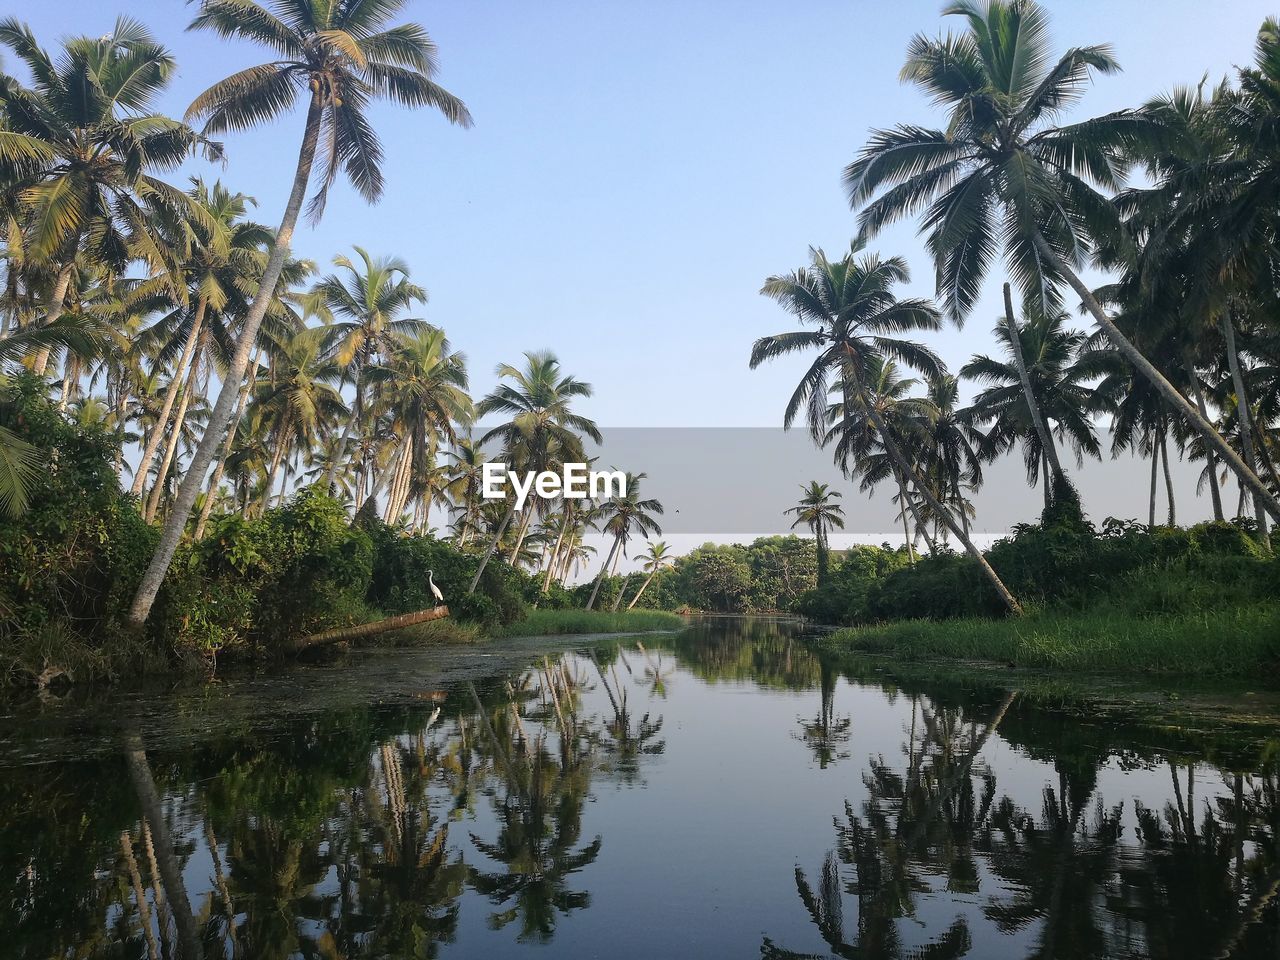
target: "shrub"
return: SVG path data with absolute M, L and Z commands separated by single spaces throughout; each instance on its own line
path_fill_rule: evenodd
M 58 666 L 94 662 L 104 650 L 115 645 L 134 653 L 138 645 L 121 638 L 120 623 L 154 548 L 156 533 L 139 516 L 134 502 L 121 493 L 113 466 L 117 439 L 98 428 L 83 428 L 69 423 L 45 396 L 42 380 L 25 373 L 0 382 L 0 425 L 45 453 L 44 473 L 32 491 L 27 511 L 19 517 L 0 516 L 0 664 L 7 673 L 20 663 L 23 672 L 40 671 L 46 658 Z

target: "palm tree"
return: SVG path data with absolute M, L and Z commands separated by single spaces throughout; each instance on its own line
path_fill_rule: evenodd
M 501 363 L 496 369 L 500 382 L 476 407 L 477 418 L 500 413 L 509 419 L 483 434 L 479 442 L 482 446 L 496 439 L 501 441 L 508 469 L 541 471 L 553 469 L 559 464 L 585 461 L 581 434 L 600 444 L 602 436 L 594 421 L 573 412 L 571 408 L 574 399 L 592 396 L 592 385 L 562 373 L 558 359 L 549 352 L 528 352 L 524 369 Z M 473 593 L 514 512 L 514 498 L 510 498 L 506 512 L 483 556 L 467 593 Z M 525 528 L 534 509 L 533 504 L 528 504 L 520 527 Z
M 959 322 L 970 312 L 998 246 L 1003 246 L 1010 275 L 1025 297 L 1040 299 L 1046 312 L 1058 306 L 1057 284 L 1065 278 L 1111 343 L 1266 505 L 1280 519 L 1280 503 L 1207 420 L 1117 327 L 1076 272 L 1097 241 L 1119 233 L 1119 212 L 1096 188 L 1116 190 L 1127 167 L 1127 156 L 1150 149 L 1160 136 L 1159 127 L 1138 111 L 1124 111 L 1066 126 L 1053 125 L 1057 113 L 1078 100 L 1093 70 L 1109 74 L 1119 69 L 1107 46 L 1074 47 L 1054 62 L 1049 47 L 1047 15 L 1034 0 L 958 0 L 943 12 L 965 18 L 969 30 L 932 40 L 919 35 L 912 40 L 902 75 L 951 111 L 946 131 L 903 125 L 873 132 L 871 141 L 844 173 L 851 205 L 863 208 L 858 221 L 868 236 L 893 221 L 927 208 L 923 221 L 937 269 L 939 293 L 949 314 Z
M 796 518 L 792 525 L 792 529 L 803 523 L 814 533 L 817 553 L 818 569 L 817 579 L 819 587 L 825 585 L 829 567 L 829 550 L 827 532 L 832 527 L 843 529 L 844 524 L 842 507 L 834 501 L 842 496 L 840 492 L 829 489 L 829 485 L 815 480 L 806 485 L 801 484 L 802 496 L 796 506 L 786 509 L 783 514 L 794 514 Z
M 840 399 L 828 406 L 827 416 L 828 428 L 821 441 L 822 445 L 833 445 L 835 462 L 847 476 L 861 476 L 860 489 L 870 494 L 883 481 L 891 477 L 897 487 L 897 501 L 910 563 L 915 563 L 914 541 L 908 525 L 907 514 L 911 513 L 919 536 L 921 532 L 928 538 L 916 498 L 908 491 L 908 477 L 898 470 L 897 462 L 888 456 L 868 410 L 874 407 L 890 434 L 898 439 L 900 446 L 919 447 L 924 432 L 923 426 L 929 415 L 928 405 L 922 398 L 908 395 L 920 383 L 917 379 L 902 376 L 896 364 L 884 358 L 869 357 L 862 381 L 869 406 L 865 406 L 855 390 L 847 388 L 842 376 L 831 385 L 830 393 Z
M 586 608 L 591 610 L 597 598 L 601 584 L 606 574 L 612 575 L 621 556 L 625 554 L 628 541 L 634 532 L 646 537 L 661 533 L 661 529 L 654 516 L 663 514 L 664 506 L 656 499 L 641 499 L 638 492 L 641 482 L 648 475 L 644 473 L 633 474 L 627 473 L 625 477 L 625 490 L 622 495 L 613 497 L 601 504 L 603 520 L 602 530 L 613 536 L 613 543 L 597 578 Z M 620 604 L 622 593 L 621 588 L 612 607 L 615 612 Z
M 200 219 L 200 211 L 190 206 L 182 192 L 154 177 L 153 171 L 176 168 L 197 145 L 214 158 L 221 149 L 182 123 L 149 111 L 174 73 L 175 59 L 136 21 L 122 15 L 111 32 L 99 38 L 77 37 L 66 41 L 63 54 L 56 58 L 40 47 L 28 26 L 13 18 L 0 19 L 0 44 L 9 47 L 28 68 L 34 85 L 28 90 L 9 79 L 0 107 L 3 112 L 4 149 L 0 151 L 0 184 L 23 208 L 24 257 L 30 262 L 47 265 L 52 276 L 43 323 L 54 323 L 61 315 L 78 256 L 82 251 L 95 263 L 121 274 L 130 260 L 143 259 L 153 271 L 169 271 L 175 255 L 158 244 L 151 225 L 153 217 Z M 34 371 L 43 375 L 49 354 L 41 350 Z
M 459 547 L 465 547 L 473 531 L 481 495 L 485 455 L 479 445 L 472 442 L 469 427 L 466 434 L 455 438 L 448 452 L 452 462 L 446 489 L 451 501 L 462 510 L 458 520 L 457 543 Z
M 176 310 L 177 328 L 163 331 L 182 343 L 181 352 L 163 402 L 156 427 L 148 436 L 130 492 L 133 496 L 141 496 L 151 462 L 167 432 L 166 428 L 179 390 L 194 379 L 184 374 L 199 361 L 197 345 L 207 340 L 205 321 L 207 311 L 226 312 L 241 295 L 240 286 L 248 278 L 261 274 L 263 257 L 260 251 L 271 244 L 271 234 L 266 228 L 245 219 L 248 206 L 255 201 L 243 194 L 231 192 L 218 181 L 211 186 L 194 177 L 189 193 L 192 207 L 201 210 L 200 218 L 182 222 L 180 229 L 188 251 L 180 267 L 185 299 L 195 304 L 193 310 Z M 143 298 L 152 292 L 154 281 L 135 292 L 134 297 Z M 156 487 L 163 486 L 165 478 L 163 471 L 155 480 Z M 174 431 L 182 429 L 179 421 Z
M 329 189 L 342 169 L 366 201 L 375 202 L 382 196 L 381 146 L 365 115 L 372 98 L 390 99 L 408 107 L 434 107 L 453 123 L 468 126 L 471 118 L 464 104 L 431 80 L 436 71 L 435 47 L 423 28 L 412 23 L 386 28 L 386 21 L 403 6 L 403 0 L 368 3 L 312 5 L 304 0 L 283 0 L 270 11 L 251 0 L 204 0 L 191 27 L 267 45 L 280 59 L 241 71 L 213 85 L 195 100 L 187 115 L 206 117 L 206 133 L 242 129 L 279 117 L 306 92 L 307 116 L 291 192 L 258 290 L 246 316 L 206 431 L 185 476 L 148 569 L 142 577 L 127 619 L 140 626 L 147 618 L 216 450 L 222 443 L 260 325 L 275 292 L 324 133 L 322 182 L 311 203 L 312 216 L 319 218 Z
M 974 490 L 981 486 L 983 478 L 979 453 L 980 437 L 974 426 L 970 409 L 958 409 L 959 385 L 957 377 L 946 375 L 929 381 L 927 387 L 925 429 L 927 433 L 926 470 L 932 477 L 939 492 L 938 499 L 945 505 L 955 508 L 966 534 L 973 507 L 964 494 L 965 489 Z
M 345 449 L 355 429 L 365 424 L 365 375 L 378 361 L 387 359 L 397 347 L 397 337 L 421 332 L 426 322 L 416 318 L 402 317 L 403 312 L 427 301 L 427 291 L 409 280 L 408 265 L 398 257 L 374 258 L 361 247 L 354 246 L 363 270 L 343 254 L 334 258 L 334 264 L 347 272 L 345 277 L 331 274 L 320 281 L 305 302 L 306 306 L 326 323 L 329 334 L 328 350 L 355 386 L 355 399 L 351 416 L 344 430 L 337 457 L 332 461 L 325 479 L 326 486 L 332 484 Z
M 281 344 L 276 364 L 269 378 L 262 379 L 256 386 L 252 403 L 272 436 L 271 455 L 262 504 L 264 509 L 268 506 L 278 476 L 294 449 L 307 449 L 315 437 L 327 431 L 347 413 L 336 385 L 342 376 L 340 366 L 324 358 L 323 328 L 312 328 L 300 331 Z M 281 483 L 278 502 L 284 501 L 286 485 Z
M 796 352 L 817 349 L 819 354 L 802 377 L 787 406 L 783 425 L 789 428 L 803 405 L 807 407 L 811 434 L 820 439 L 826 435 L 827 385 L 832 375 L 841 377 L 847 388 L 846 411 L 859 404 L 865 409 L 889 458 L 904 477 L 910 478 L 923 498 L 974 558 L 1012 613 L 1021 614 L 1021 607 L 954 517 L 935 499 L 914 463 L 909 461 L 866 391 L 866 374 L 890 356 L 934 378 L 943 374 L 941 362 L 926 346 L 894 336 L 912 330 L 936 330 L 940 325 L 939 312 L 925 300 L 895 298 L 892 287 L 910 278 L 902 258 L 883 260 L 873 254 L 859 255 L 863 247 L 857 241 L 843 258 L 832 262 L 822 250 L 811 250 L 811 266 L 767 279 L 761 293 L 777 301 L 803 323 L 814 324 L 817 329 L 785 333 L 759 339 L 754 344 L 750 360 L 752 370 L 767 361 Z
M 985 355 L 976 355 L 959 371 L 962 377 L 989 385 L 976 396 L 967 414 L 977 426 L 990 426 L 982 442 L 984 457 L 990 461 L 1020 442 L 1029 483 L 1043 482 L 1046 508 L 1050 504 L 1053 478 L 1064 478 L 1061 466 L 1055 466 L 1053 434 L 1069 445 L 1080 465 L 1085 455 L 1099 457 L 1100 445 L 1092 416 L 1100 407 L 1092 383 L 1102 371 L 1084 333 L 1068 328 L 1065 313 L 1043 313 L 1033 301 L 1024 307 L 1025 320 L 1010 327 L 1004 320 L 993 330 L 1009 361 L 997 360 Z
M 648 551 L 641 557 L 642 569 L 647 573 L 647 577 L 628 605 L 627 610 L 633 609 L 658 572 L 674 563 L 674 558 L 670 557 L 668 544 L 664 541 L 659 540 L 650 543 Z
M 385 517 L 389 524 L 398 520 L 408 500 L 415 473 L 423 474 L 434 457 L 441 438 L 453 444 L 457 439 L 455 424 L 468 422 L 472 414 L 472 404 L 466 392 L 468 384 L 464 354 L 453 352 L 442 330 L 428 327 L 415 333 L 401 335 L 387 366 L 391 388 L 389 400 L 394 434 L 402 439 L 397 467 L 389 489 Z M 424 508 L 430 508 L 431 491 L 423 490 Z
M 231 424 L 239 425 L 257 378 L 260 362 L 264 355 L 273 356 L 278 354 L 280 345 L 304 327 L 301 316 L 293 309 L 299 295 L 292 290 L 315 271 L 312 261 L 288 258 L 282 268 L 273 297 L 258 333 L 258 341 L 241 386 Z M 205 497 L 192 537 L 198 541 L 203 534 L 225 470 L 225 462 L 236 440 L 238 430 L 233 426 L 223 438 L 207 488 L 209 495 Z M 235 348 L 235 340 L 230 327 L 218 324 L 219 314 L 211 313 L 213 340 L 219 351 L 218 365 L 225 369 Z M 238 322 L 247 313 L 248 305 L 258 291 L 258 280 L 250 276 L 242 278 L 243 292 L 229 318 Z

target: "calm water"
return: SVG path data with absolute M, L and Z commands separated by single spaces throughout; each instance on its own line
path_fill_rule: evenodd
M 104 702 L 26 704 L 0 711 L 0 956 L 102 958 L 610 957 L 938 957 L 1278 957 L 1280 782 L 1265 726 L 1247 735 L 1142 727 L 1049 706 L 1046 691 L 1011 691 L 986 681 L 906 679 L 875 665 L 838 669 L 808 653 L 792 623 L 711 620 L 674 637 L 500 645 L 470 652 L 374 654 L 342 663 L 169 694 L 113 694 Z

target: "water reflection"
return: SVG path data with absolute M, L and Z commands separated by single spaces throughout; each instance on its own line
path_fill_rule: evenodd
M 880 669 L 817 659 L 785 621 L 709 621 L 675 636 L 603 642 L 576 650 L 529 650 L 518 667 L 443 686 L 424 676 L 417 694 L 357 707 L 318 710 L 247 731 L 231 725 L 179 749 L 151 724 L 120 723 L 115 756 L 9 766 L 0 775 L 0 954 L 22 958 L 343 958 L 523 955 L 530 945 L 554 944 L 558 957 L 757 955 L 768 957 L 1274 957 L 1280 944 L 1280 783 L 1273 750 L 1206 734 L 1195 741 L 1159 729 L 1063 712 L 1037 694 L 945 678 L 893 679 Z

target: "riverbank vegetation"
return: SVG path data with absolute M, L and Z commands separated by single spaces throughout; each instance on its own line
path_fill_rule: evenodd
M 906 545 L 832 552 L 829 535 L 842 527 L 841 491 L 812 482 L 787 514 L 814 535 L 701 547 L 677 559 L 660 539 L 664 504 L 648 495 L 644 464 L 627 464 L 627 493 L 593 500 L 540 499 L 529 510 L 480 496 L 484 461 L 537 473 L 582 460 L 602 431 L 581 409 L 594 389 L 549 351 L 529 351 L 498 366 L 493 389 L 473 397 L 466 357 L 425 312 L 427 292 L 405 259 L 354 244 L 322 267 L 290 250 L 304 205 L 313 223 L 344 180 L 370 203 L 382 196 L 381 147 L 367 109 L 377 98 L 470 126 L 465 103 L 437 83 L 437 50 L 420 25 L 393 23 L 400 4 L 299 6 L 283 17 L 248 0 L 202 0 L 191 27 L 272 50 L 270 63 L 232 75 L 195 96 L 182 122 L 152 112 L 178 72 L 173 55 L 129 17 L 101 37 L 72 37 L 51 51 L 18 20 L 0 23 L 8 73 L 0 76 L 0 204 L 6 217 L 0 298 L 0 655 L 6 675 L 90 674 L 281 649 L 289 637 L 436 606 L 432 577 L 464 633 L 516 631 L 534 608 L 549 629 L 568 608 L 604 613 L 592 622 L 623 624 L 627 610 L 793 611 L 836 624 L 1035 616 L 1044 624 L 1123 599 L 1117 617 L 1189 617 L 1209 610 L 1223 623 L 1264 624 L 1276 595 L 1269 527 L 1280 516 L 1277 246 L 1280 241 L 1280 25 L 1262 25 L 1253 61 L 1216 86 L 1175 91 L 1129 109 L 1066 124 L 1093 78 L 1119 69 L 1105 45 L 1052 52 L 1044 9 L 1029 0 L 955 6 L 960 32 L 912 41 L 903 74 L 947 113 L 940 129 L 905 124 L 873 131 L 843 178 L 859 236 L 839 257 L 815 249 L 804 266 L 766 278 L 762 291 L 802 325 L 753 344 L 751 367 L 799 353 L 810 363 L 784 410 L 785 424 L 802 423 L 862 492 L 891 491 Z M 170 182 L 179 165 L 204 156 L 234 173 L 235 150 L 215 138 L 282 119 L 293 107 L 306 114 L 289 200 L 275 229 L 250 219 L 253 200 L 220 181 Z M 1131 451 L 1151 462 L 1148 523 L 1087 522 L 1072 485 L 1072 462 Z M 1016 452 L 1044 494 L 1044 515 L 986 552 L 972 542 L 973 494 L 991 461 Z M 923 338 L 971 314 L 988 278 L 1004 285 L 995 355 L 977 354 L 953 375 Z M 934 299 L 902 295 L 909 264 L 869 247 L 883 226 L 920 215 L 939 282 Z M 1178 529 L 1172 456 L 1200 462 L 1216 520 L 1206 527 Z M 648 549 L 637 572 L 617 574 L 639 539 Z M 1097 329 L 1075 329 L 1068 286 Z M 1107 281 L 1092 291 L 1079 278 L 1085 267 L 1102 268 Z
M 1277 583 L 1270 528 L 1280 517 L 1276 402 L 1280 356 L 1274 279 L 1280 228 L 1273 187 L 1280 175 L 1280 25 L 1269 19 L 1258 33 L 1254 62 L 1213 87 L 1182 88 L 1109 115 L 1063 123 L 1063 109 L 1077 107 L 1093 78 L 1120 69 L 1105 44 L 1053 54 L 1044 8 L 1023 0 L 994 0 L 948 8 L 959 31 L 913 39 L 901 75 L 946 113 L 939 129 L 903 124 L 875 131 L 845 171 L 844 184 L 861 231 L 849 250 L 835 257 L 813 249 L 808 264 L 767 278 L 761 291 L 800 321 L 801 329 L 758 339 L 751 350 L 751 367 L 799 353 L 810 364 L 785 407 L 785 426 L 799 421 L 864 493 L 889 486 L 908 546 L 905 557 L 872 548 L 854 550 L 831 569 L 801 607 L 820 620 L 861 625 L 831 641 L 910 655 L 974 656 L 1065 667 L 1244 672 L 1275 659 Z M 1146 525 L 1109 520 L 1096 530 L 1081 512 L 1070 465 L 1104 455 L 1102 426 L 1109 420 L 1112 456 L 1130 451 L 1150 461 L 1150 509 Z M 983 466 L 1015 450 L 1044 494 L 1044 516 L 984 552 L 973 543 L 971 491 L 983 485 Z M 968 319 L 997 264 L 1003 264 L 1003 315 L 996 319 L 997 356 L 976 355 L 954 376 L 921 336 Z M 883 227 L 918 215 L 938 279 L 935 300 L 898 295 L 911 276 L 905 259 L 874 253 L 868 246 Z M 1190 530 L 1175 527 L 1177 494 L 1168 462 L 1175 455 L 1199 462 L 1215 520 Z M 1086 267 L 1103 268 L 1107 282 L 1091 290 L 1079 276 Z M 1075 329 L 1068 287 L 1095 330 Z M 839 504 L 821 496 L 826 527 L 839 525 Z M 971 404 L 960 404 L 965 380 L 977 387 Z M 1161 492 L 1168 514 L 1156 516 Z

